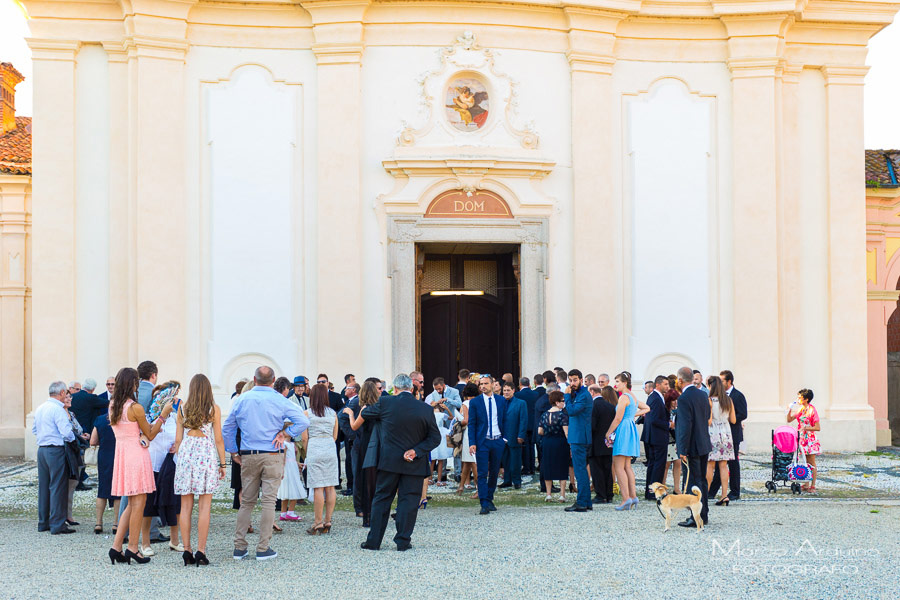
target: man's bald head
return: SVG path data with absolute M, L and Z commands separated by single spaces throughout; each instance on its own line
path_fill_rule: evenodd
M 258 386 L 272 386 L 275 380 L 275 375 L 274 371 L 271 367 L 263 365 L 257 368 L 254 375 L 255 384 Z

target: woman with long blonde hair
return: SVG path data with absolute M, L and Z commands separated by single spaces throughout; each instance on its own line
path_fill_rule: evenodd
M 205 554 L 209 529 L 212 495 L 225 475 L 225 451 L 221 425 L 221 410 L 214 400 L 211 384 L 205 375 L 196 373 L 190 381 L 188 397 L 178 411 L 175 449 L 178 455 L 178 461 L 175 479 L 175 493 L 181 496 L 181 507 L 179 522 L 184 551 L 182 555 L 185 566 L 192 564 L 203 565 L 210 564 Z M 191 521 L 195 495 L 199 495 L 198 536 L 198 549 L 195 555 L 191 551 Z
M 377 387 L 371 377 L 364 382 L 359 393 L 359 414 L 355 417 L 352 409 L 348 407 L 343 410 L 349 417 L 351 427 L 354 431 L 363 429 L 353 447 L 359 449 L 354 461 L 361 461 L 361 480 L 354 484 L 360 486 L 361 493 L 360 497 L 363 522 L 363 527 L 369 527 L 372 502 L 374 495 L 378 457 L 378 448 L 379 422 L 375 421 L 366 422 L 362 413 L 363 408 L 377 403 L 380 397 Z M 376 439 L 372 445 L 373 432 Z

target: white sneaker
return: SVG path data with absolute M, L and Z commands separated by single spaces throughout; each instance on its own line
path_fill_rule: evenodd
M 154 550 L 150 546 L 143 548 L 140 550 L 144 557 L 151 557 L 155 555 L 156 554 Z

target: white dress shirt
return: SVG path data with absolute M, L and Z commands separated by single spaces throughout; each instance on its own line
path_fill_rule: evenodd
M 149 448 L 153 471 L 158 473 L 176 437 L 177 419 L 171 413 L 160 429 L 156 437 L 150 441 Z M 188 431 L 185 431 L 185 437 Z
M 51 397 L 35 411 L 32 432 L 36 438 L 38 446 L 63 446 L 66 441 L 71 441 L 75 439 L 75 434 L 67 412 L 62 402 Z
M 487 435 L 490 438 L 502 435 L 501 434 L 498 422 L 498 412 L 496 402 L 493 393 L 489 395 L 484 395 L 485 407 L 490 416 L 489 429 Z

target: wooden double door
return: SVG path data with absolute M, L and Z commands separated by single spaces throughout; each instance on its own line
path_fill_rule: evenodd
M 497 270 L 496 288 L 483 295 L 432 295 L 427 291 L 420 296 L 420 334 L 419 338 L 420 364 L 425 377 L 426 390 L 431 391 L 431 381 L 440 375 L 452 386 L 457 380 L 458 371 L 463 368 L 474 372 L 491 374 L 497 379 L 508 371 L 518 378 L 519 368 L 519 296 L 518 283 L 514 267 L 514 253 L 488 256 L 477 256 L 478 260 L 491 260 Z M 451 260 L 451 270 L 463 263 L 463 258 Z

